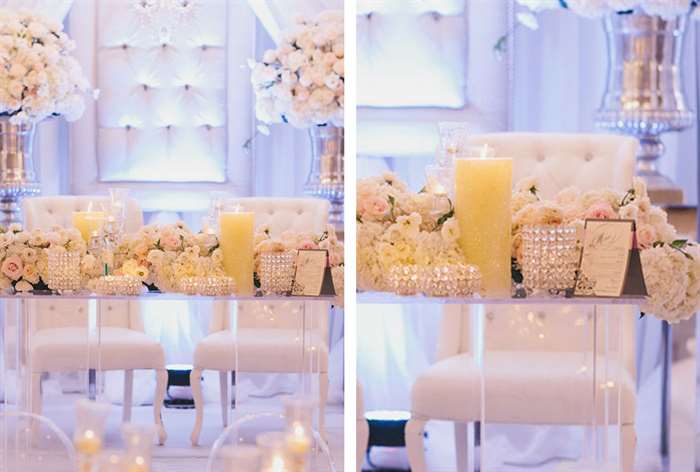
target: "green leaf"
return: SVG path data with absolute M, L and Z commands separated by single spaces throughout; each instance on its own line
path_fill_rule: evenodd
M 635 200 L 636 196 L 634 189 L 629 189 L 622 199 L 619 205 L 621 207 L 628 205 L 630 203 Z
M 450 211 L 441 216 L 437 221 L 436 226 L 436 230 L 440 229 L 445 222 L 454 216 L 454 209 L 452 208 L 451 207 Z
M 688 239 L 678 239 L 680 240 L 675 240 L 671 243 L 671 247 L 672 247 L 676 249 L 682 249 L 686 247 L 688 243 Z
M 519 265 L 516 258 L 511 258 L 511 277 L 514 282 L 518 284 L 522 283 L 523 281 L 523 277 L 520 266 Z

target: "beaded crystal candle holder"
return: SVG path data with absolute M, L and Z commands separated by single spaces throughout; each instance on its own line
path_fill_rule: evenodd
M 444 265 L 421 267 L 419 274 L 419 290 L 428 296 L 443 297 L 466 297 L 478 294 L 481 288 L 481 274 L 477 266 L 466 264 L 446 264 Z
M 418 291 L 418 274 L 419 270 L 417 265 L 410 265 L 399 265 L 391 267 L 389 271 L 389 286 L 393 292 L 399 295 L 415 295 Z
M 578 260 L 577 241 L 577 231 L 575 227 L 559 225 L 540 226 L 534 225 L 526 225 L 521 229 L 522 243 L 522 268 L 523 282 L 526 290 L 531 291 L 547 290 L 551 293 L 556 293 L 573 287 Z
M 235 282 L 232 277 L 212 276 L 207 277 L 185 277 L 179 280 L 179 288 L 181 292 L 190 295 L 217 296 L 224 296 L 233 294 L 235 291 Z
M 50 289 L 56 291 L 75 291 L 81 289 L 81 278 L 80 267 L 82 254 L 77 251 L 62 251 L 48 250 L 48 271 L 47 284 Z
M 108 276 L 102 276 L 95 280 L 92 285 L 95 292 L 100 295 L 125 295 L 132 296 L 139 295 L 143 289 L 142 281 L 137 277 L 126 275 L 117 276 L 112 275 Z
M 269 252 L 260 254 L 260 262 L 259 275 L 261 287 L 264 294 L 273 294 L 282 295 L 290 293 L 293 285 L 296 267 L 296 259 L 297 255 L 296 251 L 286 251 L 284 252 Z

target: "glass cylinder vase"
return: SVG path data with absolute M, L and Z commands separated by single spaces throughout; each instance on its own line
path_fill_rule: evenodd
M 575 227 L 560 225 L 526 225 L 521 229 L 522 243 L 522 271 L 524 287 L 530 292 L 546 291 L 553 294 L 573 288 L 574 284 L 578 258 L 577 243 L 577 231 Z

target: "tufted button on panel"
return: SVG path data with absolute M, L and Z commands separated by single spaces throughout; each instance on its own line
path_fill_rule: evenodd
M 593 155 L 590 153 L 586 153 L 584 157 L 585 161 L 590 162 L 592 159 L 593 161 Z
M 206 124 L 205 127 L 208 130 L 206 131 L 211 131 L 212 127 L 210 124 Z
M 495 317 L 494 313 L 492 312 L 487 312 L 486 317 L 489 321 L 493 321 Z
M 124 50 L 128 49 L 128 45 L 127 44 L 123 44 L 122 47 L 123 51 Z
M 539 162 L 543 162 L 545 160 L 545 156 L 543 154 L 539 154 L 536 156 L 536 160 Z
M 208 49 L 208 46 L 206 45 L 202 45 L 201 48 L 204 52 L 205 51 Z
M 147 91 L 149 88 L 147 84 L 143 84 L 142 86 L 144 91 Z
M 436 11 L 432 12 L 432 17 L 435 22 L 440 21 L 441 17 L 440 13 Z
M 78 313 L 83 313 L 83 308 L 81 307 L 77 309 Z
M 55 309 L 56 308 L 52 305 L 50 306 L 49 307 L 49 311 L 54 311 Z
M 169 132 L 170 131 L 172 127 L 173 126 L 169 124 L 169 125 L 166 126 L 166 128 Z
M 113 309 L 111 305 L 107 307 L 108 312 L 109 311 L 112 311 Z
M 185 84 L 184 86 L 185 90 L 190 90 L 191 86 L 189 84 Z
M 127 124 L 125 127 L 126 130 L 129 131 L 131 130 L 131 125 Z
M 167 43 L 163 43 L 162 45 L 162 49 L 167 49 L 168 45 Z

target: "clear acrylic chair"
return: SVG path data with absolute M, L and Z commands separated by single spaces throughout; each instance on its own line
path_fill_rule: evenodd
M 77 468 L 76 455 L 70 439 L 52 421 L 45 417 L 30 413 L 15 411 L 0 411 L 0 472 L 38 472 L 48 470 L 55 472 L 74 472 Z

